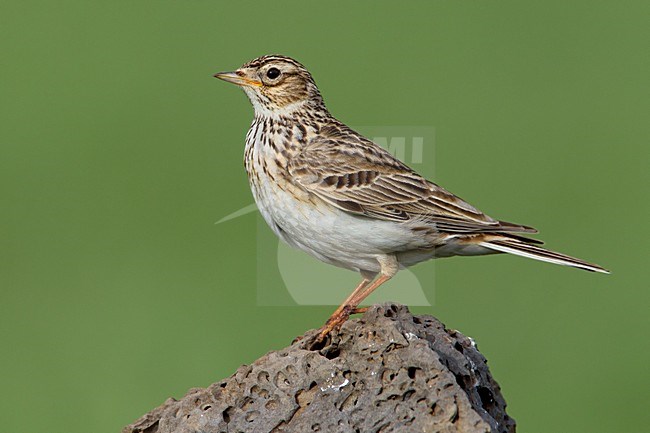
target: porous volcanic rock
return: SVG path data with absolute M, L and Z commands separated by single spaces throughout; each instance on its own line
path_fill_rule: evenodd
M 268 353 L 250 365 L 241 366 L 233 376 L 205 388 L 193 388 L 180 400 L 171 399 L 123 429 L 122 433 L 240 433 L 323 432 L 332 433 L 445 432 L 515 432 L 515 421 L 506 414 L 506 406 L 498 385 L 490 375 L 485 358 L 480 354 L 472 339 L 447 328 L 432 316 L 413 316 L 405 306 L 389 303 L 373 306 L 360 318 L 347 321 L 338 334 L 322 348 L 309 350 L 315 331 L 309 331 L 300 340 L 281 350 Z

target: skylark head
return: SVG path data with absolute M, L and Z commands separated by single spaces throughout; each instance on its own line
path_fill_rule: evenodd
M 235 71 L 216 73 L 215 77 L 237 85 L 244 90 L 257 112 L 281 114 L 309 106 L 313 108 L 324 108 L 322 97 L 311 75 L 303 65 L 292 58 L 280 55 L 266 55 L 247 62 Z

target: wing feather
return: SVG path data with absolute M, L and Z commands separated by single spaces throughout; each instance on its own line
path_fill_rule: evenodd
M 372 218 L 402 222 L 411 220 L 433 225 L 439 230 L 459 233 L 478 232 L 537 232 L 529 227 L 498 221 L 486 215 L 460 198 L 422 177 L 382 148 L 350 130 L 343 134 L 331 127 L 334 132 L 328 136 L 321 134 L 307 144 L 298 155 L 290 159 L 288 166 L 289 172 L 295 182 L 322 199 L 344 211 Z M 354 140 L 347 141 L 350 133 L 354 135 Z

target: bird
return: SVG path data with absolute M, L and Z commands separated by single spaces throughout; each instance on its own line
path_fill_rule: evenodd
M 492 218 L 457 196 L 425 178 L 380 146 L 355 131 L 331 115 L 311 74 L 300 62 L 283 55 L 265 55 L 247 62 L 234 71 L 216 73 L 214 77 L 236 85 L 244 91 L 254 108 L 254 117 L 245 139 L 244 164 L 252 193 L 259 211 L 270 228 L 282 241 L 326 263 L 359 272 L 362 280 L 319 330 L 315 341 L 321 342 L 347 320 L 351 314 L 364 311 L 360 306 L 363 300 L 400 270 L 430 259 L 457 256 L 468 256 L 506 253 L 594 272 L 609 273 L 604 267 L 540 247 L 544 243 L 527 236 L 538 232 L 534 228 Z

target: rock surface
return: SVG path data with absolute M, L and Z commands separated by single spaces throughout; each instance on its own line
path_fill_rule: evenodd
M 336 337 L 320 350 L 308 350 L 308 342 L 316 331 L 308 331 L 301 340 L 284 349 L 268 353 L 250 365 L 240 367 L 234 375 L 205 389 L 192 389 L 180 401 L 170 398 L 162 405 L 123 429 L 122 433 L 215 433 L 348 432 L 352 433 L 429 432 L 515 432 L 515 421 L 506 414 L 506 406 L 498 385 L 491 377 L 484 358 L 478 351 L 473 341 L 456 331 L 448 330 L 436 319 L 430 316 L 413 316 L 405 306 L 393 304 L 372 306 L 361 318 L 347 321 Z

